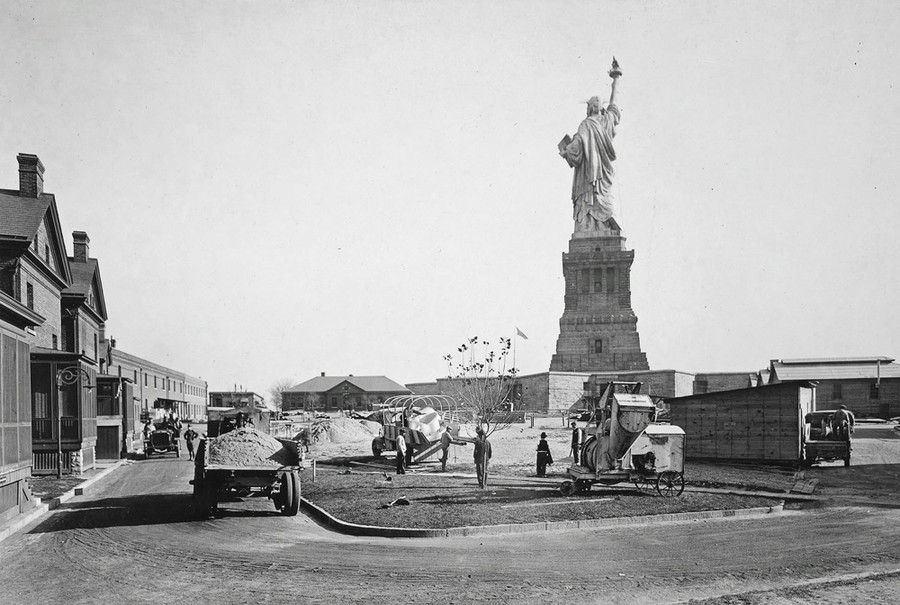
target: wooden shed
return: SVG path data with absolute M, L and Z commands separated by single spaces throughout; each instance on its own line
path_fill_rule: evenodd
M 736 462 L 763 462 L 779 464 L 796 464 L 800 461 L 804 428 L 804 416 L 815 408 L 815 383 L 804 381 L 783 383 L 667 399 L 671 412 L 671 423 L 684 429 L 686 436 L 685 457 L 690 460 L 710 460 Z

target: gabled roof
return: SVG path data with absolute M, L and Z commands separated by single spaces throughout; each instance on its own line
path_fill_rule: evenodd
M 28 197 L 20 197 L 18 191 L 0 189 L 0 237 L 5 237 L 27 241 L 32 241 L 53 199 L 52 195 L 42 194 L 36 198 Z
M 886 357 L 872 357 L 868 358 L 843 358 L 799 360 L 773 360 L 771 367 L 774 380 L 784 381 L 797 380 L 825 380 L 858 379 L 895 378 L 900 378 L 900 364 L 894 363 L 892 358 Z
M 58 275 L 42 262 L 38 265 L 53 278 L 71 284 L 72 278 L 66 253 L 54 195 L 43 193 L 34 198 L 21 196 L 17 190 L 0 189 L 0 241 L 5 240 L 20 243 L 27 250 L 33 241 L 43 221 L 47 219 L 47 231 L 53 242 L 53 248 L 59 270 Z
M 390 392 L 409 393 L 409 389 L 384 376 L 318 376 L 289 388 L 285 392 L 316 393 L 327 392 L 346 381 L 364 391 L 371 392 Z
M 97 315 L 103 320 L 107 321 L 105 299 L 100 278 L 98 259 L 88 258 L 86 262 L 75 261 L 74 257 L 69 257 L 68 261 L 71 269 L 73 281 L 71 285 L 63 291 L 63 294 L 77 295 L 86 298 L 93 290 Z

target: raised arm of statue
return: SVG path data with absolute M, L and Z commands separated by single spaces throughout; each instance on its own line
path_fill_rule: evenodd
M 611 87 L 611 92 L 609 100 L 609 105 L 614 105 L 615 103 L 616 90 L 618 78 L 620 76 L 614 76 Z

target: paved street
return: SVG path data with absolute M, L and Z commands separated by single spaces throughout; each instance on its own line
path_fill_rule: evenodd
M 0 595 L 5 603 L 95 603 L 102 596 L 105 602 L 339 603 L 404 602 L 558 602 L 671 602 L 794 585 L 803 580 L 900 569 L 900 509 L 889 493 L 897 491 L 896 473 L 900 439 L 888 429 L 862 428 L 856 442 L 855 467 L 829 466 L 812 470 L 826 483 L 843 474 L 851 488 L 859 477 L 892 479 L 870 489 L 867 506 L 833 506 L 749 519 L 730 519 L 593 530 L 451 539 L 390 539 L 349 537 L 326 531 L 302 515 L 292 518 L 279 516 L 268 500 L 225 504 L 223 517 L 199 522 L 191 518 L 190 461 L 168 457 L 130 463 L 93 485 L 84 496 L 76 498 L 0 544 Z M 846 586 L 792 602 L 826 602 L 856 588 Z M 865 584 L 882 596 L 892 594 L 896 578 Z M 822 492 L 847 497 L 847 488 L 825 487 Z M 877 466 L 864 463 L 871 458 L 882 460 Z

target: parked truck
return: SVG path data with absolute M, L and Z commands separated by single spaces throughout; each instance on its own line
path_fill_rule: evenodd
M 216 513 L 220 501 L 225 498 L 266 497 L 272 500 L 276 510 L 287 516 L 296 515 L 299 509 L 301 486 L 299 472 L 303 467 L 297 441 L 276 438 L 255 429 L 245 427 L 233 430 L 221 436 L 201 439 L 196 453 L 194 477 L 192 481 L 195 510 L 200 517 L 204 518 Z

